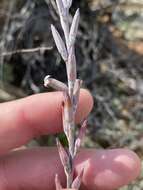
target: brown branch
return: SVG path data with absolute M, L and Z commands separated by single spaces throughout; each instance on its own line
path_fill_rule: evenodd
M 0 56 L 1 57 L 11 56 L 16 54 L 31 53 L 39 52 L 44 53 L 42 52 L 48 51 L 53 49 L 53 47 L 36 47 L 38 48 L 24 49 L 17 50 L 10 52 L 3 52 Z

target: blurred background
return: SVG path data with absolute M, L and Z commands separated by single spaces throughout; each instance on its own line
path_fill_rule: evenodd
M 143 0 L 74 0 L 71 12 L 72 14 L 79 6 L 81 10 L 81 17 L 79 31 L 76 46 L 76 50 L 78 65 L 78 77 L 84 81 L 84 87 L 90 90 L 94 98 L 94 108 L 89 118 L 89 126 L 86 137 L 83 144 L 88 147 L 107 148 L 127 147 L 136 152 L 143 161 L 143 24 Z M 61 32 L 56 6 L 53 0 L 0 0 L 0 102 L 4 102 L 24 97 L 32 94 L 53 90 L 43 88 L 43 78 L 48 74 L 57 79 L 66 82 L 66 77 L 65 66 L 57 51 L 51 34 L 50 27 L 52 22 L 58 29 Z M 55 144 L 55 138 L 44 136 L 29 143 L 28 146 L 42 146 Z M 143 169 L 141 176 L 134 182 L 128 186 L 121 188 L 121 190 L 139 190 L 143 189 Z M 64 136 L 61 133 L 60 137 L 63 142 L 65 142 Z

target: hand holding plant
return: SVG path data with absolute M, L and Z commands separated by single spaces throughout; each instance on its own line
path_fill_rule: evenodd
M 43 93 L 30 96 L 22 99 L 0 104 L 0 190 L 54 190 L 55 188 L 55 174 L 58 174 L 61 185 L 57 182 L 56 184 L 65 187 L 66 185 L 66 179 L 57 148 L 58 147 L 40 147 L 34 144 L 37 147 L 27 147 L 27 143 L 36 138 L 42 135 L 51 135 L 60 133 L 63 129 L 63 123 L 69 120 L 61 120 L 66 117 L 65 110 L 69 107 L 65 106 L 68 100 L 71 98 L 72 87 L 69 92 L 68 86 L 48 76 L 45 85 L 50 85 L 59 91 L 64 91 L 64 95 L 65 99 L 63 99 L 63 93 L 61 92 Z M 81 190 L 114 190 L 127 184 L 133 180 L 139 175 L 141 167 L 139 159 L 136 154 L 128 150 L 123 149 L 105 150 L 85 149 L 81 149 L 74 159 L 74 168 L 75 174 L 72 178 L 75 180 L 77 176 L 82 176 Z M 82 128 L 84 132 L 86 122 L 82 122 L 86 118 L 91 110 L 93 105 L 93 101 L 90 93 L 86 90 L 80 89 L 78 104 L 72 104 L 75 110 L 77 109 L 75 116 L 75 124 L 84 123 Z M 37 52 L 37 48 L 35 49 L 27 49 L 3 53 L 8 56 L 13 54 L 22 53 Z M 82 130 L 76 138 L 76 146 L 79 147 L 82 134 Z M 74 84 L 73 95 L 78 94 L 79 90 L 77 91 Z M 71 3 L 69 4 L 64 0 L 65 7 L 68 8 Z M 63 146 L 59 146 L 59 150 L 67 151 L 64 153 L 68 153 L 67 149 L 62 150 Z M 66 60 L 67 52 L 62 54 L 64 59 Z M 74 60 L 71 56 L 68 56 L 68 60 Z M 71 146 L 70 153 L 75 152 Z M 75 84 L 79 84 L 75 79 Z M 73 98 L 73 103 L 77 99 Z M 68 31 L 66 27 L 65 34 Z M 72 182 L 72 185 L 77 184 Z M 43 2 L 39 0 L 36 2 Z M 75 50 L 73 47 L 71 51 Z M 66 46 L 66 52 L 68 48 Z M 71 63 L 69 69 L 72 66 Z M 65 131 L 68 128 L 64 128 Z M 70 180 L 72 177 L 70 174 Z
M 66 176 L 67 185 L 66 186 L 67 189 L 74 189 L 79 190 L 82 180 L 84 173 L 84 165 L 76 177 L 74 177 L 75 169 L 75 159 L 83 138 L 85 134 L 87 123 L 86 119 L 81 125 L 80 131 L 77 136 L 74 129 L 76 129 L 75 124 L 75 115 L 77 111 L 78 101 L 79 100 L 80 88 L 82 84 L 81 80 L 77 79 L 76 66 L 75 46 L 75 42 L 78 30 L 79 20 L 80 16 L 79 9 L 77 9 L 70 26 L 69 19 L 69 10 L 72 4 L 72 0 L 56 0 L 56 2 L 60 18 L 60 20 L 64 35 L 65 39 L 63 40 L 61 36 L 54 26 L 52 24 L 51 28 L 54 40 L 58 50 L 63 60 L 65 61 L 68 81 L 68 85 L 65 84 L 57 80 L 52 78 L 48 74 L 44 81 L 45 87 L 50 86 L 59 91 L 63 91 L 63 95 L 62 110 L 62 116 L 63 130 L 66 136 L 68 143 L 68 150 L 64 148 L 57 138 L 57 144 L 60 157 Z M 55 178 L 56 190 L 62 190 L 63 188 L 60 181 L 58 174 L 56 174 Z M 111 184 L 110 188 L 103 186 L 105 187 L 100 189 L 111 189 L 115 185 Z M 101 179 L 97 177 L 97 182 Z M 104 160 L 107 157 L 103 155 Z M 109 161 L 113 164 L 114 161 Z M 91 178 L 95 178 L 92 175 Z M 96 184 L 94 188 L 96 190 Z M 89 179 L 89 181 L 91 180 L 93 179 Z
M 0 104 L 0 156 L 1 154 L 0 163 L 0 189 L 3 190 L 44 190 L 55 190 L 55 184 L 54 180 L 56 172 L 58 174 L 63 186 L 64 186 L 66 181 L 65 177 L 58 153 L 56 148 L 52 147 L 23 148 L 15 150 L 20 146 L 24 145 L 35 137 L 45 134 L 55 134 L 62 131 L 61 111 L 61 102 L 63 98 L 61 92 L 54 92 L 52 93 L 47 93 L 34 95 L 20 100 Z M 77 156 L 75 160 L 75 170 L 78 175 L 84 166 L 84 173 L 82 181 L 82 190 L 93 190 L 96 188 L 99 190 L 114 190 L 130 182 L 138 176 L 140 171 L 140 162 L 136 154 L 128 150 L 121 149 L 107 150 L 82 149 Z M 76 123 L 80 123 L 89 113 L 93 104 L 91 96 L 87 90 L 81 90 L 79 101 L 78 111 L 76 115 Z

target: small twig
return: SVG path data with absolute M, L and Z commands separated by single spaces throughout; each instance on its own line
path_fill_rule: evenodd
M 52 50 L 54 48 L 52 47 L 37 47 L 37 48 L 23 49 L 16 50 L 11 52 L 3 52 L 0 56 L 1 57 L 11 56 L 17 54 L 29 53 L 42 52 L 42 53 L 46 51 Z

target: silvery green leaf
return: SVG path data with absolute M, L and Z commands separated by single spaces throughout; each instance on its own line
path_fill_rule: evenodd
M 69 138 L 69 123 L 65 118 L 64 108 L 64 104 L 63 102 L 62 109 L 62 117 L 63 129 L 65 134 L 67 138 L 68 140 Z
M 59 14 L 61 17 L 65 17 L 66 15 L 66 11 L 64 7 L 63 0 L 56 0 L 56 3 L 58 8 Z
M 76 71 L 76 61 L 75 54 L 75 50 L 73 46 L 72 45 L 69 51 L 69 55 L 68 59 L 67 68 L 68 80 L 74 84 L 74 83 L 76 79 L 77 72 Z
M 64 8 L 68 8 L 68 0 L 62 0 L 63 2 Z
M 63 0 L 63 4 L 66 9 L 69 9 L 70 8 L 72 4 L 72 0 Z
M 62 57 L 64 61 L 67 61 L 68 57 L 68 54 L 64 43 L 60 35 L 56 29 L 52 24 L 51 26 L 52 34 L 55 42 L 58 50 Z
M 81 184 L 82 179 L 84 171 L 84 170 L 83 168 L 77 177 L 76 177 L 72 184 L 72 188 L 75 189 L 79 189 Z
M 74 85 L 73 98 L 74 112 L 76 112 L 78 102 L 79 98 L 80 90 L 82 84 L 82 80 L 78 79 L 77 78 Z
M 53 78 L 49 78 L 51 77 L 49 75 L 45 77 L 44 82 L 44 86 L 47 87 L 51 87 L 56 90 L 59 91 L 68 91 L 68 88 L 66 84 L 62 83 L 62 82 L 57 80 Z
M 75 142 L 75 146 L 74 155 L 75 156 L 81 145 L 81 143 L 85 135 L 87 126 L 87 120 L 85 120 L 82 125 L 79 132 L 78 136 Z
M 58 174 L 56 174 L 55 179 L 56 190 L 62 190 L 62 187 L 59 179 Z
M 67 91 L 65 91 L 63 92 L 64 96 L 63 106 L 64 110 L 63 108 L 64 114 L 64 118 L 66 121 L 66 122 L 70 123 L 70 122 L 72 119 L 72 104 L 71 99 Z
M 68 154 L 58 139 L 57 140 L 57 145 L 60 157 L 62 164 L 66 173 L 67 173 L 71 172 L 71 168 L 70 164 L 69 155 Z
M 72 4 L 73 0 L 67 0 L 68 2 L 68 8 L 70 8 Z
M 75 42 L 77 34 L 79 24 L 80 14 L 79 10 L 78 8 L 74 16 L 71 27 L 70 32 L 69 38 L 70 44 L 71 47 Z

